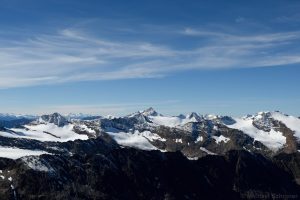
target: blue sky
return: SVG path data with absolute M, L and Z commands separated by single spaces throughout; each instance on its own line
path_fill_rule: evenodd
M 295 0 L 212 1 L 167 0 L 137 1 L 113 1 L 91 0 L 87 1 L 71 0 L 0 0 L 0 112 L 41 114 L 57 111 L 62 113 L 79 112 L 105 115 L 109 114 L 121 115 L 152 106 L 162 113 L 171 115 L 191 112 L 225 114 L 237 116 L 264 110 L 279 110 L 289 114 L 300 115 L 300 94 L 299 90 L 300 58 L 300 2 Z

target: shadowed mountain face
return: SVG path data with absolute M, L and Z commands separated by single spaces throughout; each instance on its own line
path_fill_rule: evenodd
M 47 199 L 161 199 L 233 199 L 257 197 L 261 195 L 300 195 L 300 187 L 295 183 L 293 174 L 290 170 L 295 164 L 290 163 L 290 168 L 285 168 L 276 163 L 284 162 L 284 158 L 278 158 L 274 161 L 265 158 L 258 154 L 252 154 L 245 151 L 231 151 L 222 156 L 207 156 L 195 161 L 188 160 L 180 153 L 162 153 L 158 151 L 143 151 L 129 148 L 121 149 L 117 147 L 107 147 L 108 149 L 100 150 L 96 153 L 77 153 L 71 156 L 63 155 L 46 155 L 26 157 L 14 161 L 6 159 L 0 160 L 3 176 L 12 178 L 12 182 L 7 179 L 0 182 L 1 199 L 14 199 L 14 191 L 17 199 L 34 199 L 38 198 Z M 89 146 L 104 144 L 102 140 L 97 140 Z M 84 145 L 75 148 L 83 148 Z M 296 164 L 300 164 L 298 159 Z M 13 185 L 13 190 L 9 185 Z
M 196 113 L 171 117 L 160 114 L 150 107 L 146 110 L 122 117 L 95 117 L 83 118 L 76 115 L 65 117 L 57 113 L 32 118 L 28 117 L 22 117 L 22 121 L 18 123 L 19 118 L 11 116 L 0 118 L 2 122 L 14 121 L 14 125 L 0 127 L 0 199 L 234 199 L 273 198 L 278 197 L 299 199 L 300 185 L 299 119 L 277 112 L 263 112 L 241 118 L 233 118 L 228 116 L 200 115 Z
M 27 124 L 35 120 L 37 118 L 34 116 L 18 116 L 7 114 L 0 114 L 0 128 L 7 127 L 5 128 L 9 128 L 18 127 Z
M 39 121 L 48 123 L 52 123 L 60 127 L 64 126 L 68 124 L 68 120 L 64 117 L 58 113 L 54 113 L 50 115 L 44 115 L 40 117 Z

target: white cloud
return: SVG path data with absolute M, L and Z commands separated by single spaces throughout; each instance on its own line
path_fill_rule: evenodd
M 210 31 L 198 29 L 186 28 L 181 33 L 185 35 L 194 36 L 203 36 L 223 42 L 233 42 L 231 43 L 240 42 L 245 42 L 249 43 L 254 42 L 261 42 L 265 43 L 272 42 L 280 42 L 293 40 L 298 39 L 300 38 L 300 31 L 287 32 L 277 33 L 260 34 L 252 35 L 251 34 L 247 35 L 234 34 L 219 32 Z
M 196 41 L 200 38 L 204 38 L 206 42 L 203 44 L 188 50 L 180 48 L 176 48 L 161 44 L 155 44 L 147 42 L 123 42 L 107 40 L 90 36 L 79 30 L 66 29 L 52 35 L 45 35 L 41 34 L 26 40 L 20 40 L 4 39 L 0 40 L 0 88 L 20 87 L 45 84 L 53 84 L 76 81 L 125 79 L 162 77 L 176 71 L 197 69 L 255 67 L 275 66 L 300 63 L 300 52 L 296 49 L 288 48 L 292 42 L 298 42 L 300 38 L 299 32 L 290 32 L 248 35 L 231 34 L 222 32 L 216 32 L 208 30 L 201 30 L 188 28 L 179 33 L 187 37 L 192 37 Z

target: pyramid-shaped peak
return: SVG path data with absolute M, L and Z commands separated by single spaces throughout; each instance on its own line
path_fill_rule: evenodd
M 153 107 L 151 107 L 141 112 L 144 116 L 157 116 L 161 114 L 158 114 L 158 111 L 157 113 Z
M 48 123 L 52 123 L 60 127 L 67 125 L 69 123 L 67 119 L 63 116 L 60 114 L 56 112 L 55 113 L 48 115 L 42 115 L 39 120 L 40 121 L 46 122 Z
M 196 118 L 197 119 L 201 118 L 200 115 L 199 115 L 195 112 L 193 112 L 189 114 L 188 113 L 187 118 L 191 119 L 192 118 Z

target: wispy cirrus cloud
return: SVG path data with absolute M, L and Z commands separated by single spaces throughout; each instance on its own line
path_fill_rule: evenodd
M 190 28 L 185 28 L 181 33 L 185 35 L 194 36 L 205 36 L 210 37 L 216 40 L 226 42 L 224 41 L 230 42 L 228 41 L 235 42 L 245 42 L 249 43 L 256 42 L 268 43 L 277 42 L 275 43 L 281 42 L 295 40 L 300 38 L 299 33 L 300 35 L 300 31 L 287 32 L 277 33 L 257 34 L 251 35 L 252 34 L 246 35 L 234 34 L 219 32 L 203 30 L 199 30 Z
M 299 42 L 300 38 L 300 32 L 288 32 L 261 34 L 235 34 L 217 31 L 186 28 L 178 33 L 182 40 L 186 39 L 198 41 L 200 39 L 206 41 L 198 46 L 188 49 L 180 48 L 165 44 L 160 44 L 137 40 L 135 41 L 119 41 L 106 39 L 99 37 L 94 37 L 81 30 L 67 29 L 61 30 L 53 34 L 40 34 L 24 40 L 8 39 L 4 39 L 0 40 L 0 88 L 19 87 L 46 84 L 53 84 L 76 81 L 107 80 L 162 77 L 178 71 L 186 70 L 227 68 L 258 67 L 285 65 L 291 64 L 300 63 L 300 48 L 289 48 L 292 43 Z

